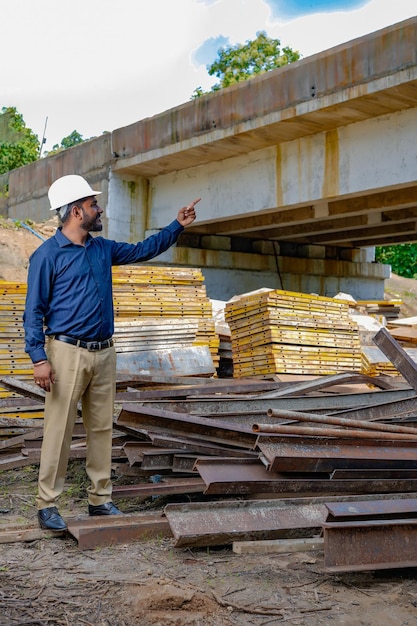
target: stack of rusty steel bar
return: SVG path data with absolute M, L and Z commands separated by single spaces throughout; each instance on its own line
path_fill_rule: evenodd
M 116 473 L 129 478 L 129 484 L 115 485 L 113 495 L 116 501 L 125 498 L 185 497 L 188 503 L 164 502 L 164 512 L 178 545 L 207 545 L 244 537 L 274 537 L 284 529 L 315 528 L 326 522 L 326 503 L 356 499 L 411 499 L 417 492 L 417 371 L 417 366 L 382 328 L 374 340 L 402 372 L 403 378 L 373 377 L 351 372 L 319 377 L 301 383 L 259 379 L 244 380 L 141 378 L 119 381 L 116 403 L 113 463 Z M 36 462 L 38 433 L 16 435 L 10 451 Z M 76 430 L 72 447 L 74 458 L 81 458 L 85 450 L 84 432 Z M 38 401 L 42 399 L 39 392 L 26 385 L 22 392 Z M 16 383 L 7 377 L 0 382 L 13 390 Z M 236 528 L 230 529 L 231 508 L 236 519 Z M 129 517 L 122 524 L 129 525 Z
M 417 397 L 414 391 L 406 389 L 392 392 L 390 403 L 383 392 L 367 394 L 373 396 L 375 404 L 328 414 L 269 408 L 260 416 L 259 398 L 256 409 L 251 409 L 251 402 L 246 398 L 246 410 L 231 417 L 225 410 L 223 416 L 217 411 L 205 415 L 181 412 L 177 409 L 191 409 L 196 401 L 175 402 L 176 411 L 159 408 L 161 403 L 140 402 L 141 391 L 137 392 L 138 401 L 124 404 L 115 422 L 116 428 L 130 435 L 132 441 L 125 444 L 124 449 L 130 463 L 162 474 L 161 483 L 181 474 L 190 474 L 189 486 L 206 495 L 228 495 L 279 494 L 287 497 L 291 494 L 318 494 L 383 493 L 417 491 L 417 428 L 411 425 L 381 422 L 381 415 L 391 417 L 399 411 L 405 415 L 417 417 Z M 144 490 L 140 485 L 121 488 L 120 495 L 140 495 Z M 288 404 L 289 398 L 282 394 L 281 399 Z M 263 399 L 264 406 L 274 401 Z M 368 417 L 374 413 L 373 421 Z M 312 396 L 310 404 L 315 404 Z M 258 419 L 254 422 L 256 412 Z

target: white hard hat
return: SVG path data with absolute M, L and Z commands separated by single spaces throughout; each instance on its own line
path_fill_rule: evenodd
M 76 175 L 66 175 L 56 180 L 50 187 L 48 193 L 48 197 L 51 205 L 50 210 L 55 210 L 77 200 L 84 198 L 101 194 L 101 191 L 94 191 L 83 177 Z

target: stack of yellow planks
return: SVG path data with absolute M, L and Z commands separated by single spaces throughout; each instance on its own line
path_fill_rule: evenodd
M 362 346 L 362 369 L 363 373 L 372 376 L 388 375 L 393 376 L 400 376 L 400 373 L 393 364 L 377 346 Z
M 32 380 L 32 364 L 30 359 L 24 350 L 23 316 L 27 289 L 26 283 L 0 281 L 0 335 L 1 339 L 0 356 L 0 377 L 7 376 L 16 376 L 23 380 Z M 0 387 L 0 398 L 17 396 L 19 395 Z
M 208 346 L 214 365 L 218 360 L 219 338 L 215 331 L 210 300 L 206 295 L 204 279 L 199 269 L 144 266 L 118 266 L 113 268 L 113 295 L 115 314 L 115 337 L 116 349 L 120 352 L 131 350 L 155 350 L 162 347 L 166 349 L 182 346 Z M 26 283 L 16 283 L 0 281 L 0 376 L 15 376 L 22 380 L 33 381 L 33 369 L 31 361 L 24 349 L 23 315 L 27 289 Z M 0 398 L 19 395 L 0 387 Z
M 214 367 L 218 366 L 219 337 L 216 332 L 211 303 L 207 295 L 201 270 L 193 268 L 142 266 L 129 265 L 113 267 L 113 297 L 115 313 L 115 335 L 116 351 L 143 350 L 193 346 L 207 346 L 210 352 Z
M 395 366 L 383 352 L 376 346 L 363 346 L 362 349 L 363 373 L 372 376 L 384 375 L 399 376 L 401 375 Z M 403 347 L 404 350 L 410 358 L 412 360 L 417 364 L 417 348 L 413 348 Z
M 327 375 L 347 371 L 361 371 L 361 349 L 358 328 L 349 315 L 349 303 L 331 298 L 301 293 L 277 290 L 252 294 L 226 304 L 225 318 L 231 328 L 231 336 L 234 377 L 266 375 L 281 373 L 312 375 Z
M 356 308 L 365 310 L 367 314 L 374 317 L 383 324 L 383 318 L 387 321 L 396 320 L 399 316 L 401 310 L 402 300 L 390 300 L 388 301 L 384 300 L 380 301 L 374 300 L 360 300 L 356 302 Z

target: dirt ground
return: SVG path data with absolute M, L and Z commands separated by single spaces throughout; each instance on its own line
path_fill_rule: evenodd
M 81 550 L 72 535 L 51 538 L 46 536 L 33 541 L 0 544 L 0 626 L 24 625 L 109 626 L 243 626 L 247 625 L 262 626 L 286 623 L 294 625 L 405 626 L 417 625 L 417 586 L 415 569 L 401 569 L 330 575 L 324 569 L 322 550 L 280 554 L 240 555 L 233 552 L 232 545 L 206 548 L 175 548 L 173 539 L 164 537 L 90 550 Z M 0 531 L 15 526 L 36 525 L 35 495 L 37 467 L 31 466 L 18 471 L 4 472 L 1 478 L 0 505 Z M 59 509 L 64 516 L 86 515 L 87 505 L 82 479 L 83 465 L 81 461 L 72 461 L 68 481 Z M 170 498 L 117 502 L 125 513 L 163 510 Z
M 234 553 L 231 545 L 206 548 L 175 548 L 173 539 L 165 537 L 82 551 L 73 537 L 67 534 L 52 539 L 46 532 L 45 537 L 27 542 L 0 544 L 0 626 L 29 624 L 79 626 L 86 624 L 97 626 L 243 626 L 247 625 L 262 626 L 288 622 L 293 625 L 400 626 L 417 625 L 417 586 L 415 569 L 402 569 L 331 575 L 323 569 L 323 550 L 277 554 L 243 555 Z M 37 466 L 2 473 L 0 504 L 0 531 L 11 526 L 36 525 L 36 513 L 33 500 L 36 488 Z M 84 487 L 82 461 L 72 461 L 68 481 L 60 506 L 63 516 L 86 516 L 87 504 Z M 124 501 L 117 503 L 125 513 L 163 510 L 170 498 L 160 498 L 156 500 Z
M 68 534 L 51 538 L 46 532 L 44 537 L 28 542 L 0 543 L 0 626 L 38 625 L 43 626 L 190 626 L 262 626 L 286 623 L 294 625 L 399 626 L 417 626 L 417 569 L 400 569 L 334 575 L 324 571 L 322 550 L 282 554 L 240 555 L 234 553 L 231 546 L 192 549 L 176 548 L 171 538 L 161 538 L 90 550 L 80 550 L 76 541 Z M 6 528 L 28 525 L 37 526 L 34 498 L 36 487 L 37 465 L 0 473 L 0 532 Z M 7 228 L 0 226 L 0 280 L 22 281 L 26 279 L 28 256 L 42 241 L 24 228 L 16 229 L 6 221 Z M 83 461 L 72 461 L 66 489 L 59 506 L 63 516 L 87 515 Z M 417 314 L 417 296 L 416 281 L 394 277 L 387 281 L 387 299 L 401 298 L 404 302 L 401 318 Z M 170 499 L 117 502 L 125 513 L 161 510 Z M 31 226 L 47 237 L 53 232 L 54 223 Z M 115 484 L 127 479 L 115 477 Z

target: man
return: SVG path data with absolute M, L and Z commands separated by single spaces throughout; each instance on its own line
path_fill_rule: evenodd
M 33 362 L 35 383 L 46 391 L 43 439 L 36 501 L 40 526 L 45 529 L 61 531 L 68 527 L 56 508 L 56 502 L 63 490 L 78 403 L 81 399 L 83 420 L 87 436 L 86 471 L 91 483 L 88 489 L 88 509 L 90 515 L 113 515 L 121 513 L 111 501 L 111 459 L 116 370 L 116 355 L 112 338 L 114 326 L 111 267 L 152 259 L 173 245 L 182 231 L 195 220 L 195 206 L 199 198 L 179 210 L 176 220 L 158 233 L 136 244 L 121 243 L 100 237 L 92 237 L 90 233 L 102 230 L 101 216 L 103 212 L 95 197 L 101 193 L 93 190 L 85 179 L 77 175 L 67 175 L 53 182 L 48 192 L 51 209 L 57 211 L 61 224 L 55 235 L 43 243 L 31 256 L 28 277 L 28 287 L 24 318 L 26 350 Z

